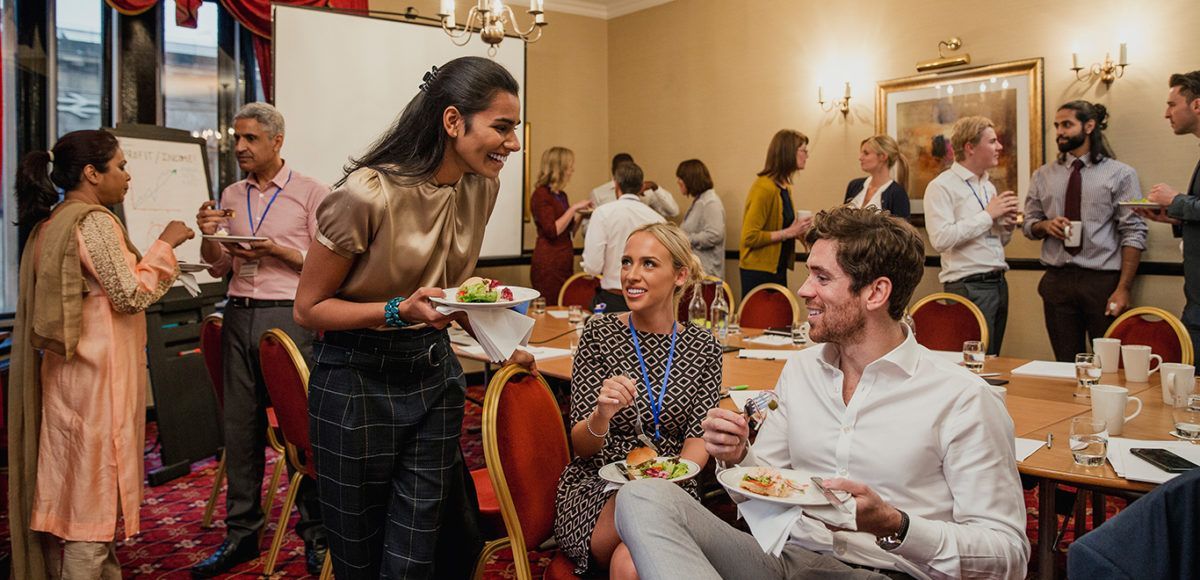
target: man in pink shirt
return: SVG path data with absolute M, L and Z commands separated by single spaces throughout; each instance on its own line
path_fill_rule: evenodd
M 284 138 L 284 119 L 277 109 L 266 103 L 249 103 L 240 109 L 234 119 L 235 154 L 246 178 L 227 186 L 221 195 L 219 208 L 211 200 L 201 205 L 196 223 L 203 234 L 260 237 L 261 241 L 226 243 L 204 239 L 200 253 L 215 277 L 232 276 L 228 287 L 229 299 L 224 312 L 222 342 L 224 396 L 223 425 L 228 486 L 225 540 L 210 557 L 193 567 L 192 576 L 204 578 L 218 575 L 259 556 L 258 533 L 266 521 L 260 499 L 264 470 L 267 394 L 258 363 L 258 339 L 267 329 L 281 328 L 293 339 L 310 366 L 313 334 L 293 322 L 293 303 L 306 253 L 317 230 L 315 212 L 329 191 L 328 187 L 287 167 L 280 154 Z M 295 531 L 305 541 L 307 567 L 311 574 L 319 573 L 326 551 L 325 532 L 321 524 L 315 482 L 303 479 L 296 502 L 301 516 Z

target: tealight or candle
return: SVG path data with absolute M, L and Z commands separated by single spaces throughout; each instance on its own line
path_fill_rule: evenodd
M 1127 47 L 1126 43 L 1120 43 L 1120 52 L 1119 65 L 1123 66 L 1127 66 Z
M 1078 64 L 1078 54 L 1073 52 L 1071 56 L 1072 58 L 1072 69 L 1078 69 L 1080 68 Z
M 538 12 L 544 11 L 544 0 L 531 0 L 530 5 L 530 10 Z
M 455 4 L 454 0 L 440 0 L 440 6 L 439 15 L 444 16 L 454 13 L 455 9 Z
M 823 90 L 821 86 L 818 86 L 818 100 L 821 104 L 822 103 L 824 102 L 823 95 Z
M 848 100 L 851 96 L 851 87 L 849 82 L 845 82 L 845 91 L 844 95 Z

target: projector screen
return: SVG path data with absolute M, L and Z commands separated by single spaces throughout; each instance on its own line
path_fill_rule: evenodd
M 487 56 L 487 45 L 475 37 L 464 47 L 455 46 L 440 27 L 316 9 L 274 4 L 274 103 L 284 116 L 287 130 L 282 154 L 290 167 L 332 185 L 341 178 L 348 159 L 364 152 L 396 119 L 410 99 L 418 92 L 424 73 L 459 56 Z M 498 201 L 486 229 L 480 257 L 508 257 L 520 255 L 523 248 L 524 150 L 510 155 L 500 175 L 501 184 Z M 522 119 L 525 119 L 525 45 L 518 40 L 509 39 L 499 45 L 494 60 L 507 68 L 521 86 Z

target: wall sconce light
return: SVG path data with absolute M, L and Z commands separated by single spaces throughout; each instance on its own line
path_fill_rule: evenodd
M 823 90 L 821 86 L 818 87 L 818 102 L 822 111 L 827 112 L 832 112 L 836 110 L 840 111 L 846 117 L 850 109 L 849 104 L 851 97 L 851 90 L 850 83 L 846 81 L 844 95 L 841 99 L 830 101 L 828 109 L 826 106 L 826 102 L 823 97 Z
M 946 57 L 943 52 L 943 48 L 950 51 L 957 51 L 962 47 L 963 43 L 959 37 L 953 37 L 939 42 L 938 47 L 939 56 L 937 59 L 915 63 L 918 72 L 922 72 L 960 66 L 970 64 L 971 60 L 969 53 L 964 53 L 958 56 Z
M 1079 65 L 1077 53 L 1072 52 L 1072 65 L 1071 70 L 1075 72 L 1078 81 L 1084 81 L 1091 82 L 1097 78 L 1109 87 L 1118 78 L 1123 77 L 1123 73 L 1127 64 L 1127 48 L 1126 43 L 1121 43 L 1119 50 L 1119 62 L 1115 63 L 1111 60 L 1110 53 L 1106 53 L 1104 63 L 1094 63 L 1087 67 L 1088 73 L 1081 75 L 1081 71 L 1086 69 Z

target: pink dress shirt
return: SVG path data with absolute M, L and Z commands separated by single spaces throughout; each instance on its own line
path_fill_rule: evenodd
M 285 163 L 264 190 L 260 190 L 249 177 L 231 184 L 222 191 L 219 208 L 234 210 L 235 216 L 225 221 L 228 235 L 241 236 L 255 235 L 270 238 L 275 244 L 296 250 L 305 255 L 317 231 L 316 210 L 329 192 L 329 188 L 315 179 L 303 175 L 289 168 Z M 239 276 L 244 260 L 231 256 L 222 245 L 223 254 L 209 270 L 213 276 L 222 277 L 232 270 L 234 274 L 227 290 L 230 296 L 267 300 L 294 300 L 300 275 L 283 261 L 270 257 L 261 258 L 255 277 Z

